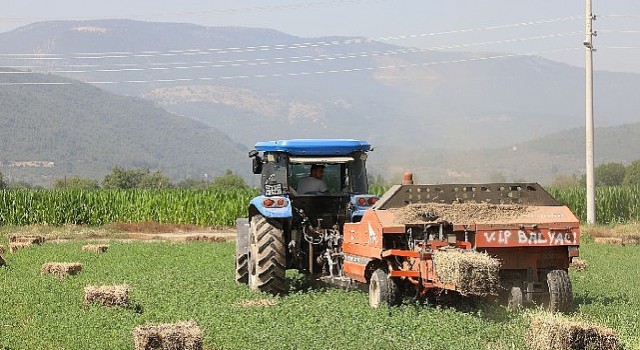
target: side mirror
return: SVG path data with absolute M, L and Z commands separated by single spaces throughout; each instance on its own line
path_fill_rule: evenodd
M 256 156 L 252 158 L 252 168 L 253 174 L 261 174 L 262 172 L 263 165 L 262 160 L 262 158 L 258 156 Z

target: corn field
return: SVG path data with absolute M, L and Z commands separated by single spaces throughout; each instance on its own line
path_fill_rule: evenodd
M 151 222 L 181 224 L 192 224 L 202 226 L 234 226 L 236 218 L 246 216 L 247 206 L 251 198 L 258 193 L 254 190 L 177 190 L 4 190 L 0 192 L 0 225 L 27 225 L 40 224 L 57 226 L 70 224 L 96 226 L 116 222 Z
M 596 211 L 596 222 L 603 224 L 611 224 L 632 222 L 636 222 L 640 220 L 640 186 L 617 186 L 615 187 L 596 187 L 595 197 Z M 586 221 L 586 189 L 583 187 L 575 188 L 547 188 L 548 192 L 561 203 L 567 205 L 582 222 Z
M 258 194 L 256 190 L 187 190 L 181 189 L 159 190 L 31 190 L 0 190 L 0 225 L 27 225 L 40 224 L 57 226 L 70 224 L 96 226 L 117 222 L 151 222 L 181 224 L 192 224 L 202 226 L 233 226 L 237 218 L 246 216 L 249 200 Z M 629 187 L 597 187 L 596 192 L 596 218 L 599 223 L 607 224 L 622 223 L 640 220 L 640 185 Z M 568 206 L 582 221 L 586 220 L 586 192 L 584 188 L 548 188 L 549 193 L 560 202 Z M 371 192 L 382 195 L 386 189 L 384 186 L 373 187 Z

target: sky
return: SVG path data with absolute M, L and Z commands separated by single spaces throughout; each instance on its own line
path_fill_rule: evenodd
M 82 0 L 28 0 L 14 1 L 0 0 L 0 32 L 5 32 L 35 22 L 50 20 L 84 20 L 110 18 L 125 18 L 144 21 L 192 23 L 207 26 L 235 26 L 273 29 L 305 38 L 314 38 L 326 36 L 358 36 L 376 39 L 396 45 L 452 51 L 497 52 L 522 54 L 529 53 L 584 68 L 585 58 L 585 12 L 586 0 L 449 0 L 443 1 L 421 0 L 247 0 L 222 1 L 210 0 L 164 0 L 146 1 L 116 0 L 104 1 Z M 640 73 L 640 0 L 591 0 L 596 19 L 593 28 L 598 34 L 594 39 L 594 69 Z

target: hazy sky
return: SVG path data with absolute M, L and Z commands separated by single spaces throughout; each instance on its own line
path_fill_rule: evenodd
M 208 26 L 238 26 L 268 28 L 303 37 L 338 36 L 361 36 L 380 39 L 391 44 L 448 50 L 521 53 L 535 53 L 551 59 L 584 67 L 584 62 L 585 0 L 447 0 L 443 1 L 421 0 L 242 0 L 227 1 L 181 0 L 132 1 L 118 0 L 101 1 L 83 0 L 28 0 L 14 1 L 0 0 L 2 11 L 0 15 L 0 33 L 34 22 L 49 20 L 75 20 L 113 18 L 128 18 L 137 20 L 193 23 Z M 594 42 L 598 50 L 594 57 L 595 68 L 599 70 L 624 71 L 640 73 L 640 0 L 592 0 L 594 12 L 598 16 L 593 29 L 599 32 Z

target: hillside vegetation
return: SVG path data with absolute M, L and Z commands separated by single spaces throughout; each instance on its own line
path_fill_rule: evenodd
M 227 169 L 242 169 L 246 158 L 246 148 L 233 141 L 220 131 L 193 120 L 170 113 L 146 101 L 137 98 L 118 96 L 90 85 L 59 77 L 37 74 L 40 81 L 58 85 L 25 85 L 3 86 L 0 90 L 0 155 L 1 169 L 7 181 L 22 180 L 37 184 L 49 184 L 56 178 L 76 176 L 101 179 L 116 165 L 131 167 L 145 167 L 160 170 L 171 178 L 178 179 L 189 177 L 202 178 L 206 173 L 210 176 L 224 174 Z M 22 82 L 27 76 L 1 74 L 0 83 Z

